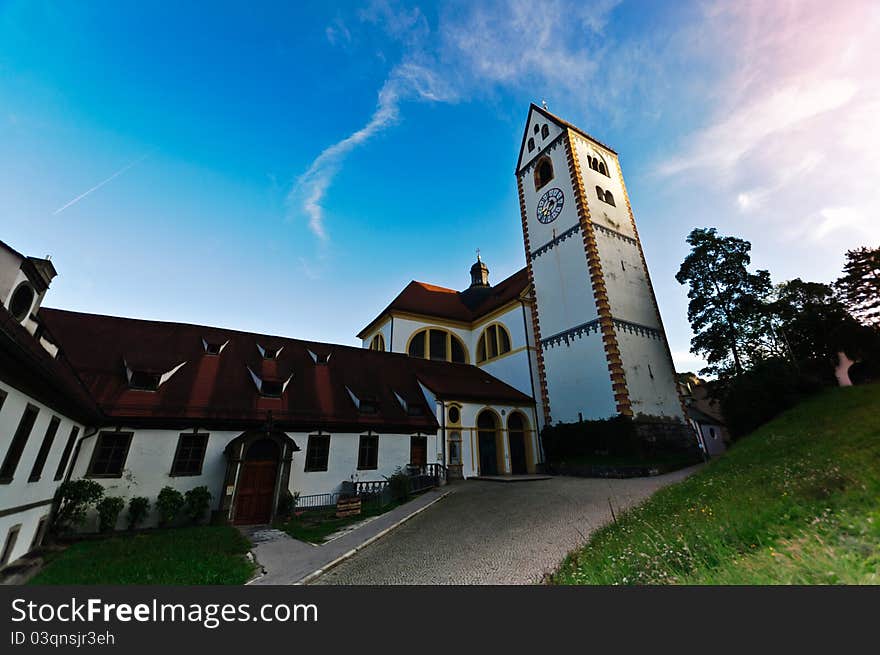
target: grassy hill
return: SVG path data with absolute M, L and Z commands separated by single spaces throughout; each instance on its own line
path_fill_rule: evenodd
M 551 580 L 560 584 L 880 584 L 880 384 L 827 391 L 795 407 L 741 440 L 726 454 L 685 481 L 666 488 L 595 533 L 586 546 L 568 556 Z

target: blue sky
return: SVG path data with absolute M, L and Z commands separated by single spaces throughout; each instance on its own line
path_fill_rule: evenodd
M 752 240 L 755 265 L 769 268 L 777 282 L 795 276 L 824 282 L 837 277 L 846 248 L 880 242 L 880 223 L 874 210 L 880 200 L 880 141 L 874 124 L 880 112 L 880 84 L 870 62 L 880 61 L 880 13 L 873 2 L 847 2 L 831 14 L 819 3 L 522 2 L 388 3 L 216 3 L 179 7 L 158 3 L 0 1 L 0 237 L 25 254 L 51 255 L 59 272 L 46 305 L 100 313 L 209 324 L 352 344 L 355 335 L 411 278 L 462 289 L 478 247 L 496 282 L 525 265 L 513 170 L 529 102 L 546 99 L 551 110 L 618 149 L 675 360 L 682 370 L 699 365 L 689 354 L 686 291 L 672 278 L 686 253 L 685 235 L 695 226 L 711 226 Z

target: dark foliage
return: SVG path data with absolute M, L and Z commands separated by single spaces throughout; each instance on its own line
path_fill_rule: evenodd
M 150 506 L 150 501 L 145 497 L 132 497 L 129 502 L 128 513 L 128 528 L 131 530 L 137 528 L 146 518 L 149 512 Z
M 54 518 L 52 530 L 54 534 L 62 534 L 70 532 L 82 525 L 86 518 L 88 508 L 94 505 L 102 498 L 104 491 L 102 486 L 94 480 L 80 479 L 65 482 L 59 486 L 56 492 L 56 499 L 58 503 L 58 509 Z
M 159 524 L 162 526 L 169 526 L 178 518 L 185 503 L 183 495 L 171 487 L 167 486 L 160 490 L 156 504 L 156 508 L 159 514 Z
M 795 405 L 807 396 L 835 383 L 831 369 L 826 360 L 810 360 L 795 365 L 781 357 L 760 362 L 748 371 L 728 382 L 723 389 L 721 405 L 728 429 L 733 437 L 743 436 L 787 409 Z
M 125 506 L 125 502 L 123 498 L 114 496 L 106 496 L 97 503 L 96 507 L 99 518 L 99 531 L 103 533 L 110 532 L 115 529 L 119 516 Z
M 212 495 L 205 485 L 193 488 L 185 493 L 184 504 L 183 510 L 188 522 L 192 524 L 196 524 L 200 523 L 204 520 L 209 508 Z
M 835 286 L 843 301 L 847 305 L 851 312 L 865 324 L 880 327 L 880 247 L 876 248 L 863 247 L 858 249 L 847 251 L 846 256 L 847 260 L 844 266 L 844 275 L 836 281 Z

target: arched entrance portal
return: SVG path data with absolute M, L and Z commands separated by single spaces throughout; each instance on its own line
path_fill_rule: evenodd
M 512 474 L 526 474 L 528 471 L 526 443 L 525 423 L 521 414 L 515 411 L 508 419 L 508 436 L 511 467 Z
M 498 475 L 498 461 L 496 445 L 496 436 L 499 428 L 496 416 L 493 412 L 487 411 L 483 411 L 478 417 L 477 423 L 478 433 L 479 465 L 479 475 Z
M 290 476 L 293 453 L 300 450 L 292 438 L 284 432 L 269 428 L 244 432 L 228 443 L 224 451 L 227 461 L 226 473 L 219 508 L 224 517 L 236 524 L 258 524 L 271 522 L 274 518 L 281 494 L 290 487 Z
M 280 450 L 276 442 L 267 438 L 252 442 L 247 448 L 238 483 L 234 522 L 238 524 L 255 524 L 268 523 L 272 517 L 277 477 L 280 460 Z

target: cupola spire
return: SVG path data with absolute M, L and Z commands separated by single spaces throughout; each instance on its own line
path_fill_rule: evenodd
M 479 249 L 476 250 L 477 260 L 472 266 L 470 270 L 471 278 L 471 287 L 489 287 L 489 271 L 487 266 L 482 262 Z

